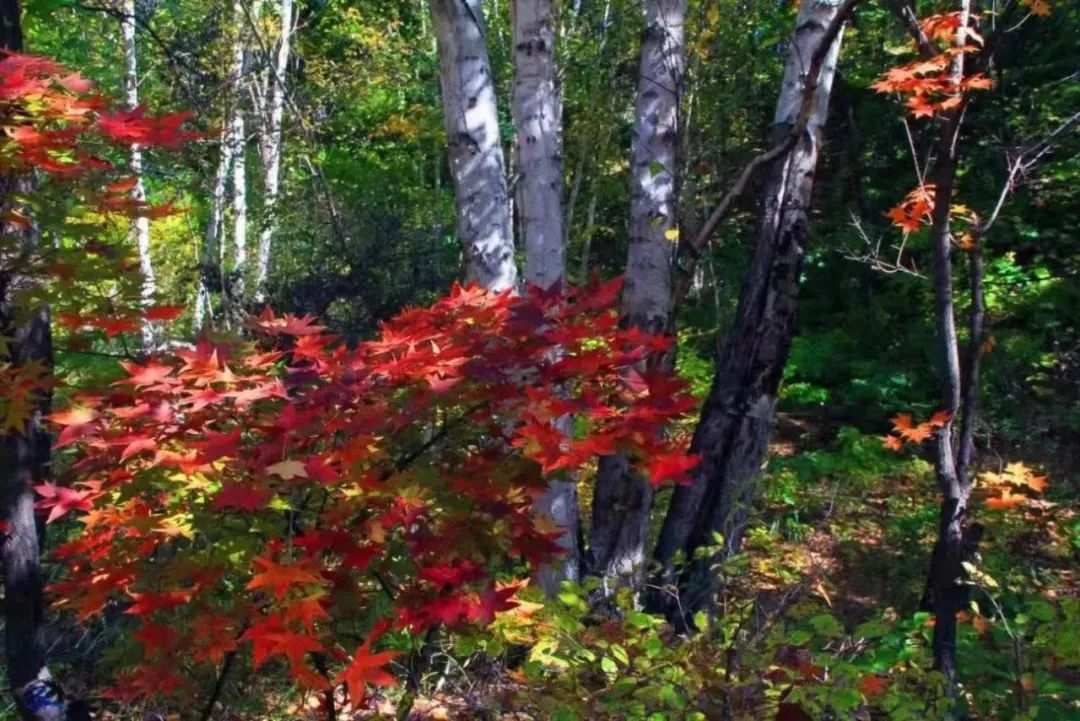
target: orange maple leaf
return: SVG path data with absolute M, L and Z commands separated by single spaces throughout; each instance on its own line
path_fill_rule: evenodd
M 951 420 L 952 416 L 951 412 L 946 410 L 939 410 L 933 414 L 928 422 L 932 428 L 939 428 L 945 426 Z
M 899 452 L 903 447 L 903 443 L 902 439 L 894 435 L 887 435 L 882 437 L 882 442 L 885 449 Z

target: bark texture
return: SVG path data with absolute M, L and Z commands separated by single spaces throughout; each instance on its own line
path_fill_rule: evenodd
M 553 4 L 551 0 L 514 0 L 513 10 L 515 77 L 512 110 L 516 131 L 515 141 L 518 176 L 516 189 L 519 224 L 525 252 L 524 281 L 546 290 L 561 286 L 566 280 L 566 266 L 562 202 L 563 185 L 562 166 L 561 102 L 556 72 Z M 548 490 L 537 502 L 537 511 L 547 516 L 563 530 L 559 540 L 564 552 L 558 562 L 543 565 L 537 572 L 538 584 L 549 595 L 557 594 L 561 581 L 577 581 L 580 577 L 579 511 L 576 481 L 571 480 L 551 480 Z M 563 424 L 567 433 L 572 432 L 568 417 Z
M 932 556 L 927 600 L 936 617 L 933 641 L 935 666 L 946 678 L 951 693 L 954 689 L 957 674 L 956 651 L 957 614 L 967 604 L 967 587 L 960 582 L 964 574 L 962 563 L 972 555 L 981 533 L 981 526 L 968 524 L 967 514 L 972 488 L 970 472 L 973 424 L 977 401 L 979 338 L 982 332 L 981 246 L 977 243 L 973 256 L 972 361 L 965 391 L 962 379 L 953 287 L 951 214 L 957 167 L 961 110 L 954 110 L 941 116 L 936 163 L 931 180 L 936 186 L 931 231 L 934 301 L 942 390 L 941 407 L 950 413 L 950 421 L 934 431 L 935 473 L 942 496 L 937 540 Z M 960 2 L 960 23 L 955 42 L 956 51 L 950 69 L 952 83 L 958 86 L 964 75 L 964 48 L 971 6 L 970 0 Z M 957 444 L 955 420 L 962 417 L 962 433 Z
M 513 107 L 519 176 L 517 182 L 518 209 L 525 255 L 525 281 L 547 290 L 565 280 L 566 268 L 562 203 L 563 183 L 562 160 L 561 103 L 556 73 L 554 20 L 551 0 L 515 0 L 513 7 L 515 73 Z
M 622 304 L 622 323 L 650 333 L 665 334 L 671 326 L 672 266 L 678 231 L 676 207 L 676 160 L 679 101 L 685 66 L 685 0 L 645 0 L 645 26 L 640 53 L 634 129 L 631 152 L 631 199 L 628 254 Z M 621 579 L 635 584 L 642 579 L 653 490 L 647 479 L 635 471 L 624 454 L 599 459 L 588 554 L 590 570 L 606 580 Z M 653 365 L 665 360 L 651 359 Z
M 230 53 L 232 58 L 228 77 L 229 91 L 219 149 L 219 157 L 210 196 L 210 211 L 200 261 L 200 273 L 194 312 L 194 324 L 196 329 L 203 329 L 212 319 L 211 287 L 217 286 L 222 294 L 222 313 L 227 319 L 229 314 L 227 294 L 225 213 L 230 203 L 228 191 L 238 147 L 236 131 L 242 132 L 242 117 L 236 122 L 242 111 L 240 104 L 240 89 L 243 73 L 244 49 L 244 34 L 241 30 L 245 22 L 243 2 L 238 1 L 233 4 L 234 19 L 236 31 Z
M 807 235 L 807 216 L 841 35 L 839 27 L 833 23 L 842 4 L 839 0 L 802 0 L 786 62 L 783 84 L 774 119 L 774 142 L 783 143 L 795 126 L 806 123 L 789 150 L 772 163 L 762 197 L 762 214 L 754 256 L 740 293 L 735 323 L 718 354 L 713 382 L 690 448 L 703 457 L 690 485 L 677 487 L 666 516 L 656 552 L 664 584 L 679 583 L 683 609 L 692 610 L 707 604 L 711 596 L 714 558 L 697 561 L 679 570 L 676 560 L 691 558 L 696 548 L 711 544 L 714 532 L 723 535 L 721 557 L 739 550 L 747 521 L 747 510 L 773 429 L 775 397 L 794 333 L 799 279 Z M 667 605 L 658 597 L 651 602 L 662 607 Z
M 280 176 L 283 147 L 282 136 L 287 73 L 290 56 L 294 20 L 292 0 L 279 0 L 280 35 L 270 83 L 267 115 L 265 119 L 263 140 L 261 144 L 261 158 L 263 171 L 264 200 L 262 221 L 258 241 L 254 282 L 254 297 L 257 303 L 262 303 L 266 296 L 266 287 L 271 255 L 272 243 L 278 227 L 277 206 L 280 193 Z
M 33 714 L 22 702 L 23 691 L 28 685 L 48 676 L 41 630 L 44 608 L 39 548 L 45 533 L 35 518 L 33 486 L 43 481 L 49 457 L 51 440 L 42 423 L 42 416 L 48 413 L 50 394 L 43 390 L 22 432 L 9 430 L 0 435 L 0 519 L 8 524 L 0 545 L 3 579 L 4 637 L 7 679 L 18 709 L 24 718 L 33 719 Z M 15 251 L 0 257 L 0 336 L 8 338 L 6 357 L 0 359 L 13 365 L 39 364 L 48 369 L 52 367 L 52 347 L 48 308 L 20 308 L 20 298 L 31 280 L 18 274 L 19 250 L 32 255 L 36 240 L 31 233 L 0 222 L 0 233 L 5 239 L 5 246 Z M 0 0 L 0 50 L 23 50 L 19 3 L 14 0 Z M 7 209 L 17 186 L 25 181 L 15 176 L 0 177 L 0 209 Z
M 139 106 L 137 45 L 136 40 L 136 0 L 124 0 L 121 27 L 125 67 L 124 82 L 125 104 L 130 111 Z M 132 220 L 132 233 L 136 241 L 141 273 L 141 302 L 144 308 L 152 305 L 156 289 L 156 282 L 151 254 L 149 217 L 139 216 Z M 137 183 L 131 192 L 132 199 L 138 203 L 145 203 L 146 197 L 143 175 L 143 155 L 140 145 L 132 145 L 131 150 L 131 172 Z M 151 321 L 143 320 L 141 326 L 141 342 L 144 353 L 153 350 L 155 343 L 156 327 Z
M 438 52 L 449 160 L 454 182 L 458 237 L 468 258 L 469 278 L 485 287 L 497 290 L 513 289 L 517 280 L 506 177 L 493 82 L 487 48 L 481 3 L 477 0 L 430 0 Z
M 231 116 L 228 141 L 232 147 L 231 151 L 233 166 L 232 170 L 233 254 L 231 271 L 223 289 L 228 302 L 227 322 L 231 324 L 239 323 L 243 310 L 246 294 L 247 250 L 247 187 L 246 154 L 247 126 L 242 104 L 242 90 L 246 53 L 244 41 L 240 39 L 234 48 L 233 67 L 237 70 L 236 105 Z M 236 9 L 237 15 L 242 17 L 244 12 L 242 5 L 243 0 L 239 0 Z

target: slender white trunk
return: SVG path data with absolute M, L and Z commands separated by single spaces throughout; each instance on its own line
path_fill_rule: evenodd
M 511 8 L 514 34 L 514 86 L 512 113 L 516 128 L 515 143 L 518 167 L 517 196 L 521 235 L 525 251 L 525 281 L 547 291 L 566 282 L 566 264 L 562 201 L 563 192 L 561 106 L 554 54 L 555 35 L 552 0 L 514 0 Z M 537 511 L 548 517 L 563 530 L 558 541 L 564 552 L 558 562 L 541 566 L 537 574 L 539 584 L 549 596 L 556 594 L 562 581 L 576 581 L 580 579 L 579 537 L 579 514 L 576 478 L 551 480 L 547 491 L 537 501 Z M 571 419 L 567 417 L 559 421 L 568 435 L 571 431 Z
M 525 256 L 524 280 L 545 289 L 564 281 L 566 270 L 561 201 L 563 186 L 562 159 L 561 104 L 556 71 L 554 49 L 555 39 L 552 0 L 515 0 L 513 7 L 515 76 L 513 102 L 513 118 L 516 129 L 516 143 L 519 172 L 517 196 Z
M 672 282 L 671 268 L 678 228 L 676 210 L 676 162 L 678 105 L 684 65 L 684 23 L 687 0 L 645 0 L 646 27 L 641 49 L 631 157 L 631 203 L 629 229 L 629 243 L 623 313 L 629 323 L 651 332 L 663 333 L 667 329 L 670 311 Z
M 498 291 L 515 287 L 517 278 L 505 169 L 494 90 L 480 0 L 429 0 L 438 50 L 449 160 L 454 182 L 458 237 L 469 260 L 469 277 L 481 285 Z
M 277 203 L 280 191 L 280 173 L 283 148 L 282 132 L 286 87 L 286 77 L 290 54 L 293 28 L 293 0 L 280 0 L 280 36 L 269 89 L 269 108 L 264 125 L 265 131 L 261 148 L 263 170 L 264 198 L 263 216 L 258 243 L 256 263 L 254 296 L 256 301 L 262 303 L 265 299 L 265 286 L 268 274 L 273 238 L 278 228 Z
M 230 277 L 232 283 L 225 283 L 229 312 L 226 316 L 228 323 L 236 320 L 242 312 L 246 293 L 245 281 L 247 254 L 247 228 L 246 123 L 242 105 L 243 101 L 244 69 L 246 54 L 246 20 L 244 0 L 235 0 L 234 11 L 236 17 L 238 37 L 233 49 L 234 104 L 229 129 L 229 141 L 232 146 L 231 152 L 233 163 L 232 173 L 233 237 L 233 256 Z
M 135 0 L 124 0 L 121 26 L 125 68 L 124 82 L 125 104 L 130 111 L 139 105 L 135 10 Z M 149 219 L 143 214 L 132 220 L 132 233 L 136 241 L 142 279 L 140 297 L 141 303 L 144 308 L 152 304 L 156 289 L 156 282 L 151 255 Z M 131 149 L 131 170 L 136 183 L 131 192 L 132 199 L 139 203 L 145 202 L 146 196 L 143 175 L 143 159 L 141 147 L 134 144 Z M 141 341 L 143 350 L 148 352 L 155 346 L 156 325 L 144 319 L 141 326 Z
M 230 132 L 230 141 L 233 145 L 232 189 L 233 193 L 233 243 L 232 286 L 227 290 L 235 312 L 243 306 L 245 295 L 245 279 L 247 255 L 247 200 L 246 191 L 247 187 L 246 172 L 246 123 L 242 111 L 238 109 L 233 117 Z
M 641 46 L 631 156 L 631 199 L 628 255 L 622 302 L 622 321 L 652 334 L 668 333 L 672 304 L 672 263 L 677 240 L 676 187 L 679 99 L 685 64 L 684 25 L 687 0 L 644 0 L 645 28 Z M 591 570 L 605 579 L 605 592 L 610 592 L 610 580 L 638 585 L 643 578 L 653 493 L 650 482 L 635 470 L 625 454 L 600 458 L 595 489 L 588 562 Z M 650 364 L 664 360 L 652 357 Z
M 229 318 L 229 291 L 226 280 L 226 248 L 225 211 L 229 203 L 228 191 L 230 176 L 235 180 L 234 167 L 238 145 L 242 146 L 243 130 L 242 110 L 240 106 L 243 71 L 245 27 L 246 20 L 242 0 L 236 0 L 233 5 L 235 32 L 231 49 L 231 66 L 226 80 L 228 88 L 225 115 L 220 143 L 220 153 L 211 193 L 210 212 L 200 264 L 199 284 L 196 293 L 194 316 L 195 328 L 200 331 L 211 317 L 211 279 L 217 279 L 222 298 L 222 317 Z M 213 258 L 217 255 L 217 269 L 213 268 Z M 246 223 L 246 209 L 243 215 Z
M 219 160 L 211 192 L 210 213 L 200 260 L 200 269 L 194 314 L 194 327 L 200 331 L 212 316 L 210 286 L 210 280 L 215 274 L 213 266 L 214 255 L 220 248 L 223 255 L 224 219 L 225 209 L 228 203 L 227 194 L 228 179 L 232 163 L 232 147 L 229 141 L 228 121 L 222 133 L 219 148 Z M 219 260 L 217 273 L 221 272 L 223 264 Z

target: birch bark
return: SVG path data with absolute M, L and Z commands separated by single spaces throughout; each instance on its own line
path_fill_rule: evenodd
M 515 73 L 513 107 L 519 175 L 517 184 L 520 224 L 525 252 L 525 281 L 546 289 L 564 281 L 566 270 L 562 204 L 563 181 L 562 162 L 561 102 L 557 79 L 554 49 L 555 39 L 552 0 L 515 0 L 513 7 Z
M 135 0 L 124 0 L 121 21 L 122 39 L 125 67 L 124 81 L 125 103 L 128 110 L 134 110 L 139 104 L 135 4 Z M 132 233 L 136 242 L 141 274 L 141 302 L 144 308 L 151 305 L 156 291 L 156 282 L 151 254 L 149 218 L 139 215 L 132 222 Z M 138 203 L 145 203 L 146 195 L 143 174 L 143 154 L 140 145 L 132 145 L 131 150 L 131 171 L 136 183 L 131 192 L 132 199 Z M 144 319 L 141 324 L 141 342 L 144 353 L 154 349 L 157 329 L 153 323 Z
M 454 183 L 458 236 L 467 257 L 469 279 L 494 290 L 514 288 L 517 278 L 507 185 L 494 88 L 480 0 L 429 0 L 438 50 L 449 161 Z
M 561 286 L 567 281 L 562 201 L 563 185 L 562 162 L 561 102 L 555 64 L 555 36 L 552 0 L 514 0 L 512 7 L 515 74 L 512 113 L 516 129 L 515 142 L 518 169 L 517 198 L 519 225 L 525 252 L 525 282 L 546 290 Z M 537 572 L 538 584 L 550 595 L 557 593 L 562 580 L 578 581 L 580 576 L 579 541 L 579 511 L 576 479 L 550 481 L 548 489 L 537 502 L 537 511 L 549 517 L 563 531 L 558 541 L 564 552 L 558 562 L 544 565 Z M 562 420 L 567 434 L 571 431 L 570 418 Z
M 235 31 L 230 51 L 231 61 L 226 81 L 229 89 L 227 96 L 225 115 L 219 147 L 219 157 L 211 191 L 209 216 L 200 261 L 200 271 L 194 313 L 195 329 L 202 329 L 211 319 L 212 311 L 211 294 L 213 286 L 217 285 L 222 295 L 222 310 L 225 317 L 229 316 L 225 261 L 227 256 L 226 249 L 225 215 L 229 202 L 229 183 L 233 170 L 236 148 L 236 117 L 241 113 L 240 102 L 240 86 L 242 81 L 244 50 L 244 34 L 241 30 L 245 21 L 243 4 L 237 0 L 233 4 Z
M 261 148 L 261 156 L 263 171 L 264 199 L 263 216 L 258 241 L 254 282 L 254 297 L 257 303 L 264 302 L 273 239 L 277 231 L 278 223 L 277 208 L 280 191 L 280 177 L 283 148 L 282 134 L 287 76 L 293 30 L 293 0 L 280 0 L 280 33 L 269 91 L 269 106 L 264 126 L 265 131 Z
M 676 209 L 676 158 L 680 93 L 685 65 L 685 0 L 645 0 L 644 9 L 646 26 L 641 47 L 631 157 L 631 199 L 627 264 L 622 303 L 622 322 L 649 333 L 664 334 L 670 329 L 672 294 L 672 262 L 679 230 Z M 625 454 L 600 458 L 596 482 L 588 557 L 589 569 L 607 581 L 618 579 L 636 585 L 642 580 L 653 490 L 648 480 L 635 471 Z M 663 359 L 650 359 L 649 364 L 663 363 Z

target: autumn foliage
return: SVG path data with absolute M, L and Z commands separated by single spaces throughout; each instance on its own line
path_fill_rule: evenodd
M 341 682 L 357 697 L 366 683 L 390 683 L 380 666 L 392 656 L 370 653 L 371 643 L 382 631 L 484 624 L 513 606 L 520 575 L 558 551 L 554 531 L 533 511 L 533 502 L 551 476 L 575 473 L 598 455 L 625 450 L 646 461 L 654 483 L 682 480 L 693 463 L 660 430 L 694 405 L 679 382 L 635 370 L 646 352 L 667 348 L 667 341 L 620 328 L 613 307 L 618 282 L 576 292 L 517 296 L 460 287 L 428 309 L 409 309 L 383 327 L 379 337 L 352 348 L 308 319 L 265 313 L 249 322 L 254 344 L 202 338 L 195 349 L 142 364 L 126 363 L 127 376 L 106 393 L 81 398 L 81 405 L 51 417 L 60 428 L 58 447 L 75 451 L 67 480 L 39 489 L 51 521 L 77 511 L 83 532 L 55 552 L 69 573 L 51 589 L 56 601 L 85 619 L 117 603 L 138 620 L 138 651 L 115 693 L 126 698 L 186 690 L 188 680 L 212 673 L 228 654 L 242 652 L 254 667 L 283 663 L 300 685 L 314 689 Z M 339 676 L 323 677 L 310 664 L 314 653 L 344 665 Z
M 171 203 L 156 205 L 131 197 L 135 181 L 112 156 L 132 146 L 174 148 L 200 135 L 184 128 L 190 112 L 149 117 L 142 109 L 118 111 L 95 88 L 93 82 L 47 58 L 8 52 L 0 55 L 0 173 L 27 186 L 6 195 L 7 206 L 0 208 L 0 268 L 8 278 L 17 278 L 3 289 L 13 307 L 29 313 L 47 302 L 60 326 L 72 332 L 67 341 L 79 348 L 95 335 L 111 337 L 138 330 L 140 321 L 174 319 L 180 310 L 172 307 L 141 307 L 138 301 L 139 265 L 127 242 L 125 230 L 132 217 L 159 217 L 177 212 Z M 0 403 L 0 424 L 7 429 L 22 430 L 26 414 L 28 390 L 48 384 L 41 368 L 5 366 L 0 360 L 0 373 L 21 389 L 14 400 Z M 27 234 L 56 240 L 49 243 L 26 243 Z M 8 353 L 0 340 L 0 359 Z

